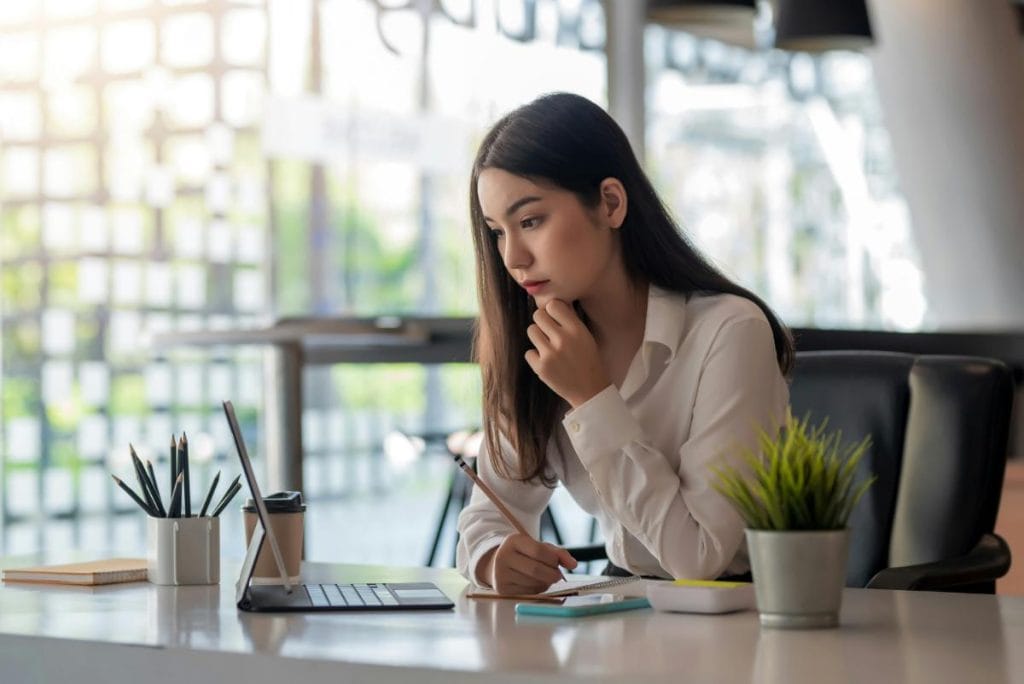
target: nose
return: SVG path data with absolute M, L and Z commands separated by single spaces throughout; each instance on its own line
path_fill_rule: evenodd
M 503 258 L 507 271 L 511 271 L 519 269 L 524 269 L 532 263 L 532 256 L 523 239 L 516 231 L 507 231 L 505 236 L 504 245 Z

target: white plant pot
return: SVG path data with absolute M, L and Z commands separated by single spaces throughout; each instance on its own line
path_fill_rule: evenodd
M 846 574 L 849 533 L 848 529 L 812 531 L 773 531 L 747 529 L 746 534 L 761 626 L 777 628 L 824 628 L 837 626 Z

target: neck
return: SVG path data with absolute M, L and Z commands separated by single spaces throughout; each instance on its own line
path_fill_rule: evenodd
M 632 283 L 622 268 L 605 278 L 596 291 L 581 299 L 580 303 L 590 322 L 592 332 L 599 346 L 616 346 L 623 343 L 637 343 L 642 340 L 646 322 L 648 287 L 647 283 Z

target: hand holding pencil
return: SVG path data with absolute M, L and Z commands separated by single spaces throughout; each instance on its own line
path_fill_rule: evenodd
M 559 570 L 560 566 L 571 570 L 577 566 L 577 562 L 565 549 L 539 541 L 532 536 L 495 493 L 464 460 L 460 454 L 454 454 L 455 462 L 493 504 L 510 525 L 516 530 L 516 534 L 511 535 L 481 560 L 483 571 L 479 573 L 490 580 L 489 584 L 500 594 L 534 594 L 545 590 L 552 584 L 565 578 Z

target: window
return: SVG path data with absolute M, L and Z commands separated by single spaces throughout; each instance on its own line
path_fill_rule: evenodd
M 647 29 L 648 83 L 648 163 L 658 187 L 691 238 L 731 276 L 764 296 L 789 325 L 916 330 L 925 314 L 922 273 L 912 237 L 909 212 L 899 189 L 888 136 L 876 96 L 869 57 L 858 53 L 834 52 L 819 56 L 778 51 L 754 51 L 652 26 Z
M 435 2 L 429 16 L 371 0 L 164 0 L 105 0 L 101 3 L 4 3 L 0 11 L 0 316 L 0 552 L 13 553 L 40 547 L 38 520 L 51 520 L 46 544 L 111 546 L 129 530 L 138 537 L 142 522 L 107 474 L 128 471 L 128 443 L 159 465 L 171 434 L 186 430 L 199 460 L 196 479 L 207 482 L 219 467 L 235 469 L 218 401 L 232 396 L 258 457 L 262 382 L 262 350 L 247 348 L 151 350 L 146 340 L 163 331 L 260 326 L 281 315 L 473 314 L 476 307 L 465 192 L 467 171 L 477 142 L 495 116 L 548 90 L 571 89 L 604 102 L 603 18 L 598 0 L 450 0 Z M 474 367 L 336 366 L 306 373 L 306 495 L 315 500 L 348 502 L 345 510 L 312 507 L 353 521 L 368 510 L 359 503 L 400 491 L 418 525 L 405 537 L 365 541 L 342 560 L 408 561 L 410 539 L 426 550 L 448 462 L 400 463 L 382 456 L 382 439 L 393 427 L 415 432 L 462 427 L 479 423 L 479 384 Z M 311 522 L 310 548 L 337 547 L 315 537 L 323 527 Z M 94 527 L 62 525 L 91 515 L 104 523 Z M 224 538 L 242 538 L 226 527 Z
M 604 21 L 600 0 L 438 0 L 410 5 L 382 0 L 115 0 L 56 2 L 0 2 L 0 553 L 28 551 L 42 544 L 36 521 L 104 520 L 98 527 L 59 527 L 47 544 L 104 546 L 142 528 L 140 519 L 106 474 L 127 471 L 129 442 L 144 456 L 161 459 L 171 433 L 189 432 L 200 482 L 235 463 L 218 401 L 233 398 L 259 464 L 263 386 L 262 350 L 249 348 L 151 350 L 146 340 L 163 331 L 255 327 L 282 316 L 474 315 L 476 298 L 466 196 L 471 158 L 486 128 L 502 113 L 545 92 L 568 89 L 606 105 Z M 752 52 L 652 26 L 648 28 L 648 169 L 689 235 L 735 278 L 763 294 L 790 324 L 913 328 L 924 313 L 921 276 L 866 58 L 846 53 L 822 57 Z M 432 433 L 479 423 L 479 378 L 472 366 L 342 365 L 307 372 L 304 425 L 310 548 L 333 559 L 399 563 L 426 548 L 450 464 L 445 460 L 391 458 L 381 447 L 391 429 Z M 326 538 L 340 519 L 355 527 L 376 515 L 370 505 L 403 507 L 402 535 L 382 533 L 343 548 Z M 242 538 L 225 525 L 224 539 Z
M 210 326 L 215 319 L 248 326 L 266 317 L 267 309 L 247 303 L 266 289 L 264 255 L 234 248 L 236 234 L 253 227 L 266 236 L 268 205 L 250 199 L 263 193 L 269 175 L 266 161 L 250 152 L 260 145 L 259 121 L 229 117 L 247 94 L 230 85 L 244 75 L 262 82 L 266 66 L 262 40 L 240 65 L 215 51 L 214 30 L 235 42 L 254 20 L 265 22 L 266 9 L 259 3 L 209 2 L 190 3 L 106 2 L 101 14 L 94 3 L 6 3 L 0 18 L 1 185 L 0 190 L 0 317 L 3 333 L 0 349 L 0 456 L 1 548 L 6 552 L 35 549 L 31 522 L 134 509 L 112 485 L 108 472 L 126 472 L 129 442 L 145 457 L 157 459 L 175 430 L 193 429 L 200 477 L 211 477 L 216 458 L 212 443 L 225 444 L 217 415 L 210 411 L 224 391 L 260 371 L 258 351 L 226 351 L 216 354 L 184 354 L 170 363 L 151 354 L 145 340 L 159 331 Z M 254 424 L 258 393 L 237 396 L 250 425 Z M 99 543 L 109 542 L 121 528 L 112 523 Z

